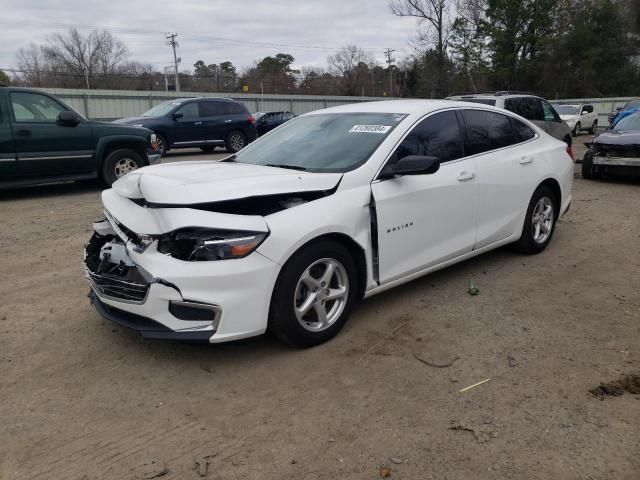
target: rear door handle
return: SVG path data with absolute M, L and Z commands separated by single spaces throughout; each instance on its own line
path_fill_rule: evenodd
M 476 173 L 472 172 L 462 171 L 457 178 L 458 181 L 466 181 L 471 180 L 475 178 L 475 174 Z
M 533 162 L 533 158 L 531 157 L 522 157 L 519 162 L 522 166 L 523 165 L 529 164 Z
M 22 137 L 29 137 L 32 135 L 32 131 L 30 130 L 22 129 L 24 130 L 18 130 L 16 133 L 17 136 Z
M 233 121 L 231 120 L 225 120 L 224 123 L 230 123 Z
M 198 122 L 194 122 L 194 125 L 201 125 L 204 123 L 201 121 L 196 121 Z

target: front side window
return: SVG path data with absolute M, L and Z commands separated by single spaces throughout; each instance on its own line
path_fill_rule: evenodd
M 498 113 L 480 110 L 465 110 L 463 113 L 468 140 L 470 144 L 470 155 L 478 154 L 512 145 L 520 141 L 514 132 L 509 116 Z
M 14 116 L 17 122 L 41 122 L 56 123 L 59 113 L 66 110 L 62 105 L 47 96 L 35 93 L 19 92 L 11 93 L 11 100 Z
M 177 114 L 182 114 L 184 119 L 199 118 L 199 111 L 198 102 L 192 102 L 186 104 L 174 112 Z
M 268 135 L 261 137 L 237 153 L 234 161 L 241 163 L 275 166 L 318 172 L 344 172 L 352 170 L 365 163 L 390 133 L 406 116 L 405 114 L 383 113 L 326 113 L 298 117 L 283 124 Z
M 588 113 L 593 113 L 594 109 L 595 108 L 591 105 L 585 105 L 584 107 L 583 105 L 583 110 L 587 112 Z
M 447 111 L 429 116 L 414 127 L 397 148 L 389 162 L 394 163 L 404 157 L 411 155 L 430 156 L 437 157 L 441 163 L 462 158 L 464 154 L 464 143 L 456 115 L 454 111 Z

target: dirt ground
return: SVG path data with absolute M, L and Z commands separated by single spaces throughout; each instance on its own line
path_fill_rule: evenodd
M 619 389 L 616 394 L 589 393 L 601 384 L 628 385 L 640 371 L 640 181 L 586 181 L 576 175 L 572 209 L 560 222 L 548 250 L 537 256 L 522 256 L 504 248 L 431 275 L 362 302 L 341 334 L 330 343 L 308 350 L 292 350 L 268 338 L 213 346 L 147 341 L 100 318 L 85 298 L 89 288 L 83 277 L 82 249 L 90 234 L 92 220 L 100 216 L 99 188 L 95 182 L 37 188 L 0 194 L 0 479 L 152 479 L 377 479 L 522 479 L 640 479 L 640 395 Z M 481 288 L 478 296 L 467 294 L 470 279 Z M 486 379 L 490 380 L 464 392 L 459 391 Z

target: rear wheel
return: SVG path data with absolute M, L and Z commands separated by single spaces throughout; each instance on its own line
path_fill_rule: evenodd
M 247 142 L 245 135 L 240 131 L 233 131 L 228 134 L 225 145 L 227 152 L 231 153 L 235 153 L 237 152 L 246 146 Z
M 534 193 L 532 197 L 526 214 L 521 237 L 514 245 L 517 250 L 523 253 L 532 254 L 538 253 L 544 250 L 549 243 L 553 235 L 559 207 L 553 191 L 547 185 L 541 185 Z
M 273 292 L 269 318 L 269 331 L 278 338 L 291 345 L 299 347 L 309 347 L 325 342 L 337 334 L 346 322 L 357 297 L 358 287 L 357 272 L 354 261 L 347 249 L 338 242 L 331 240 L 321 240 L 306 247 L 291 258 L 282 269 Z
M 144 162 L 138 153 L 129 149 L 119 149 L 109 153 L 103 163 L 102 172 L 102 177 L 105 183 L 109 186 L 114 182 L 128 173 L 144 166 Z
M 578 136 L 581 129 L 581 126 L 580 122 L 577 122 L 576 125 L 575 125 L 572 133 L 574 137 L 576 137 Z

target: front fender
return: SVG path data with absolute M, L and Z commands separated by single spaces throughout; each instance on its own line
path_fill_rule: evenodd
M 105 156 L 105 153 L 109 147 L 115 144 L 124 148 L 131 148 L 137 151 L 146 153 L 149 143 L 148 138 L 136 135 L 111 135 L 109 136 L 104 136 L 99 138 L 97 144 L 95 157 L 97 161 L 98 168 L 100 167 Z M 146 154 L 142 156 L 146 163 L 147 161 Z

